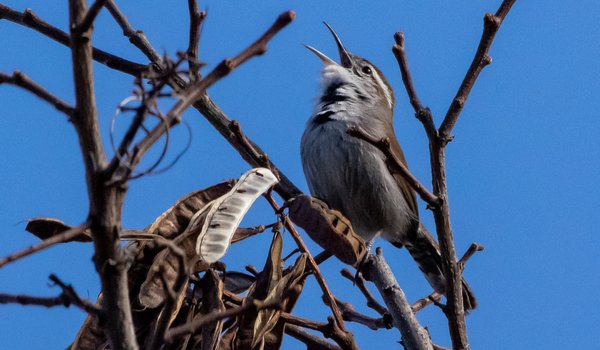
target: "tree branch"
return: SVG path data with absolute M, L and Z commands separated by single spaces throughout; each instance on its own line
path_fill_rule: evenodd
M 125 191 L 107 184 L 104 171 L 107 165 L 107 161 L 100 135 L 94 93 L 92 59 L 92 36 L 91 27 L 86 31 L 80 32 L 76 30 L 82 22 L 86 13 L 86 0 L 69 0 L 69 16 L 70 20 L 72 61 L 75 90 L 77 118 L 73 119 L 77 132 L 85 166 L 89 201 L 89 217 L 95 251 L 94 262 L 102 284 L 103 307 L 107 316 L 107 333 L 112 349 L 138 350 L 132 317 L 127 278 L 127 266 L 120 246 L 121 212 Z
M 75 30 L 79 34 L 88 31 L 92 27 L 93 23 L 103 7 L 107 0 L 96 0 L 89 9 L 85 15 L 81 22 Z
M 118 24 L 122 29 L 124 34 L 134 46 L 135 46 L 152 62 L 156 62 L 161 61 L 160 55 L 154 50 L 141 30 L 135 30 L 124 15 L 119 9 L 113 0 L 107 0 L 105 6 Z
M 429 139 L 430 158 L 433 188 L 433 194 L 440 199 L 440 205 L 433 209 L 436 226 L 436 231 L 442 257 L 442 266 L 447 285 L 446 296 L 448 301 L 445 310 L 449 325 L 450 333 L 454 349 L 461 350 L 469 349 L 466 328 L 462 288 L 462 266 L 457 260 L 450 220 L 446 179 L 445 146 L 451 139 L 451 131 L 455 124 L 467 98 L 481 70 L 492 61 L 488 53 L 496 33 L 515 0 L 504 0 L 495 15 L 486 14 L 484 18 L 484 30 L 477 51 L 469 69 L 454 98 L 439 129 L 436 130 L 429 110 L 422 106 L 416 94 L 408 67 L 404 45 L 404 37 L 401 32 L 395 35 L 396 44 L 393 51 L 398 61 L 405 87 L 417 116 L 424 126 Z
M 280 214 L 283 223 L 302 252 L 307 254 L 307 259 L 310 267 L 323 293 L 327 303 L 331 309 L 335 320 L 340 328 L 345 331 L 345 329 L 342 315 L 328 286 L 320 272 L 318 265 L 297 231 L 287 216 Z M 280 208 L 271 195 L 264 196 L 277 214 L 280 212 Z
M 31 9 L 27 9 L 22 13 L 14 10 L 5 5 L 0 4 L 0 19 L 6 19 L 14 23 L 28 27 L 40 33 L 65 46 L 70 47 L 70 36 L 63 31 L 49 24 L 38 17 Z M 110 68 L 132 75 L 136 76 L 147 70 L 148 66 L 133 62 L 111 54 L 97 48 L 93 48 L 93 59 Z
M 58 97 L 54 95 L 41 86 L 19 71 L 15 71 L 10 75 L 0 72 L 0 84 L 11 84 L 22 88 L 30 92 L 55 107 L 56 109 L 65 114 L 71 119 L 75 113 L 75 109 Z
M 358 127 L 352 127 L 347 130 L 348 134 L 352 136 L 363 140 L 371 144 L 383 152 L 387 159 L 391 161 L 392 166 L 398 171 L 409 184 L 430 207 L 434 208 L 439 206 L 440 202 L 439 198 L 427 190 L 425 186 L 420 183 L 418 179 L 414 176 L 396 155 L 391 150 L 389 138 L 378 139 L 367 134 L 365 131 Z
M 0 304 L 9 304 L 9 303 L 25 305 L 34 305 L 47 307 L 62 306 L 67 308 L 72 305 L 73 305 L 90 314 L 97 317 L 103 317 L 103 312 L 101 308 L 92 302 L 81 298 L 75 291 L 72 286 L 64 284 L 56 275 L 50 275 L 51 280 L 62 289 L 62 293 L 56 297 L 41 297 L 25 295 L 15 295 L 0 293 Z
M 201 68 L 198 60 L 199 40 L 200 33 L 203 22 L 207 15 L 206 11 L 199 12 L 197 0 L 188 0 L 188 8 L 190 20 L 189 41 L 187 52 L 187 56 L 189 68 L 190 80 L 192 81 L 196 81 L 200 79 L 199 69 Z
M 307 349 L 316 350 L 341 350 L 340 347 L 312 334 L 309 332 L 305 331 L 302 327 L 290 324 L 286 324 L 285 329 L 285 333 L 298 340 L 305 344 L 307 347 Z
M 4 258 L 0 259 L 0 268 L 1 268 L 8 264 L 57 244 L 65 242 L 71 240 L 79 235 L 89 227 L 89 221 L 83 224 L 69 229 L 61 233 L 49 238 L 44 240 L 21 251 L 12 254 Z
M 481 71 L 493 61 L 488 54 L 493 41 L 504 19 L 516 0 L 504 0 L 495 15 L 488 13 L 484 16 L 484 29 L 474 58 L 448 110 L 439 130 L 440 137 L 444 139 L 448 138 L 462 110 L 470 92 Z
M 381 253 L 381 248 L 377 248 L 375 255 L 370 254 L 365 265 L 368 274 L 366 278 L 374 283 L 382 296 L 393 319 L 394 325 L 401 333 L 403 342 L 407 348 L 412 350 L 421 349 L 432 350 L 432 345 L 428 333 L 419 324 L 402 290 L 399 286 L 394 276 Z

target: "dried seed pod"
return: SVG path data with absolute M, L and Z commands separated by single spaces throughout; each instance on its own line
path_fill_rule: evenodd
M 302 227 L 315 242 L 325 249 L 330 252 L 343 262 L 350 265 L 355 266 L 361 261 L 366 251 L 365 241 L 353 231 L 350 221 L 342 215 L 339 211 L 331 209 L 323 202 L 313 197 L 305 195 L 300 195 L 287 201 L 283 206 L 289 208 L 289 215 L 293 222 Z

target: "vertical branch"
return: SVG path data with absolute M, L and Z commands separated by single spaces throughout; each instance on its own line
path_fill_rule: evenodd
M 409 302 L 408 302 L 404 293 L 398 284 L 383 256 L 379 247 L 375 255 L 371 254 L 368 259 L 366 265 L 368 273 L 367 279 L 373 281 L 380 293 L 389 311 L 392 316 L 395 327 L 400 330 L 402 337 L 402 341 L 406 349 L 415 350 L 432 350 L 432 343 L 426 330 L 421 327 L 417 320 Z
M 397 33 L 395 37 L 396 45 L 392 48 L 399 64 L 404 85 L 417 117 L 423 124 L 429 139 L 430 159 L 432 176 L 433 194 L 439 198 L 439 205 L 432 208 L 436 226 L 436 231 L 441 251 L 443 272 L 447 283 L 446 295 L 448 302 L 445 310 L 448 320 L 450 333 L 454 349 L 469 349 L 466 327 L 462 285 L 462 264 L 457 261 L 456 253 L 450 219 L 446 174 L 445 152 L 447 143 L 451 140 L 451 132 L 462 110 L 470 92 L 480 72 L 492 61 L 488 53 L 496 33 L 505 17 L 516 0 L 504 0 L 495 15 L 489 13 L 484 16 L 484 29 L 474 58 L 453 100 L 439 129 L 436 129 L 429 109 L 423 107 L 417 96 L 408 67 L 403 33 Z
M 91 24 L 85 23 L 81 26 L 88 13 L 86 0 L 69 0 L 69 11 L 71 38 L 72 63 L 76 98 L 75 116 L 73 120 L 77 132 L 85 166 L 89 201 L 89 219 L 95 250 L 94 261 L 101 280 L 103 297 L 103 308 L 107 317 L 106 328 L 112 349 L 137 349 L 129 299 L 125 261 L 119 245 L 119 235 L 121 227 L 121 210 L 125 191 L 112 186 L 108 186 L 104 170 L 108 164 L 100 136 L 93 84 L 92 53 L 92 46 L 91 42 L 92 28 Z
M 200 79 L 199 69 L 201 68 L 198 60 L 199 40 L 200 33 L 203 22 L 206 16 L 206 11 L 199 12 L 197 0 L 188 0 L 188 7 L 190 20 L 189 37 L 189 42 L 187 52 L 187 57 L 189 66 L 190 80 L 195 81 Z

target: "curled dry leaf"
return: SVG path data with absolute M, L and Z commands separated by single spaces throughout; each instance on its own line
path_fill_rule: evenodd
M 25 229 L 39 238 L 43 240 L 47 239 L 68 230 L 72 228 L 72 227 L 57 219 L 46 217 L 37 217 L 29 220 Z M 74 241 L 79 242 L 92 242 L 91 230 L 87 229 L 77 236 L 65 242 L 70 242 Z
M 176 203 L 163 213 L 146 229 L 146 233 L 173 239 L 173 243 L 185 251 L 187 266 L 193 266 L 196 260 L 195 245 L 197 234 L 187 229 L 193 220 L 203 222 L 202 212 L 206 214 L 207 204 L 229 192 L 233 186 L 233 181 L 227 181 L 189 194 L 179 199 Z M 164 287 L 159 272 L 165 276 L 164 280 L 171 284 L 175 282 L 179 269 L 179 262 L 176 256 L 168 249 L 164 249 L 157 253 L 143 249 L 147 242 L 140 242 L 140 253 L 136 258 L 136 263 L 130 270 L 130 274 L 135 272 L 136 276 L 143 274 L 144 279 L 140 282 L 138 301 L 145 307 L 154 308 L 160 305 L 165 299 Z M 198 272 L 205 266 L 196 266 L 192 269 Z M 145 261 L 150 257 L 151 261 Z M 145 266 L 147 263 L 150 267 Z
M 138 299 L 141 305 L 150 308 L 155 308 L 161 305 L 164 301 L 166 297 L 165 290 L 172 289 L 179 275 L 180 269 L 180 259 L 169 249 L 164 249 L 156 255 L 145 279 L 140 288 Z M 201 226 L 211 205 L 207 205 L 195 214 L 192 218 L 188 227 L 185 232 L 175 238 L 172 242 L 185 252 L 185 263 L 187 267 L 197 265 L 198 259 L 194 247 L 197 235 L 197 231 L 193 229 Z M 195 266 L 194 270 L 197 271 L 207 269 L 208 265 L 202 266 Z
M 248 210 L 257 198 L 279 181 L 269 169 L 263 168 L 256 168 L 249 171 L 242 176 L 230 192 L 219 198 L 212 204 L 204 222 L 196 244 L 196 252 L 206 263 L 212 263 L 220 259 L 225 253 L 231 242 L 233 236 L 241 221 Z
M 342 215 L 339 211 L 331 209 L 323 202 L 313 197 L 305 195 L 299 195 L 287 201 L 283 206 L 289 208 L 289 215 L 292 221 L 304 229 L 315 242 L 325 249 L 330 252 L 343 262 L 350 265 L 355 266 L 360 262 L 366 253 L 366 247 L 362 238 L 354 233 L 350 221 Z

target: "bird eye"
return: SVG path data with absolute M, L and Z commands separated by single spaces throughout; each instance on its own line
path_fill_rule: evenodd
M 365 66 L 362 68 L 362 72 L 368 75 L 371 75 L 372 73 L 372 71 L 370 67 L 369 66 Z

